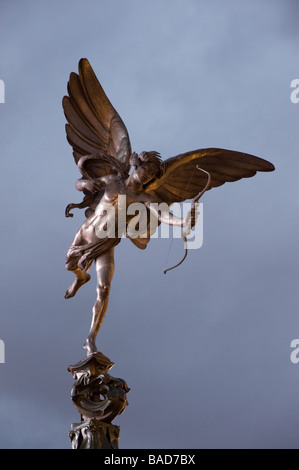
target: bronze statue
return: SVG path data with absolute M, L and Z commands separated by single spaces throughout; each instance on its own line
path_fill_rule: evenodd
M 132 153 L 128 132 L 122 120 L 108 99 L 87 59 L 81 59 L 79 63 L 79 74 L 71 73 L 68 85 L 68 96 L 63 97 L 63 108 L 67 120 L 66 131 L 68 141 L 72 147 L 75 161 L 82 176 L 76 183 L 76 188 L 84 193 L 83 201 L 78 204 L 69 204 L 66 208 L 65 217 L 73 217 L 71 210 L 75 208 L 85 208 L 86 220 L 79 229 L 67 253 L 66 268 L 74 273 L 76 279 L 66 291 L 65 298 L 72 298 L 81 286 L 90 280 L 88 272 L 94 260 L 97 276 L 97 298 L 93 308 L 91 327 L 84 347 L 89 355 L 97 352 L 96 339 L 107 309 L 110 289 L 114 270 L 114 248 L 121 240 L 122 236 L 128 237 L 139 249 L 145 249 L 154 230 L 149 220 L 156 220 L 155 228 L 161 223 L 183 227 L 183 241 L 196 222 L 198 200 L 206 190 L 243 178 L 254 176 L 257 171 L 274 171 L 274 166 L 266 160 L 247 154 L 229 150 L 213 148 L 194 150 L 162 161 L 160 155 L 155 151 Z M 143 204 L 148 217 L 146 226 L 132 235 L 128 228 L 135 216 L 127 209 L 135 203 Z M 165 203 L 169 207 L 176 202 L 180 202 L 192 199 L 192 208 L 185 218 L 176 217 L 168 210 L 157 210 L 157 204 Z M 125 225 L 119 228 L 120 214 L 125 211 Z M 172 269 L 182 263 L 188 253 L 186 249 L 184 258 Z M 113 226 L 114 232 L 109 232 L 108 226 Z M 124 201 L 124 206 L 119 205 L 120 200 Z

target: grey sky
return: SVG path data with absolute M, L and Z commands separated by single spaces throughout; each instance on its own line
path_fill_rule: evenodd
M 149 2 L 133 0 L 28 2 L 2 1 L 0 7 L 0 77 L 6 84 L 6 103 L 0 104 L 1 186 L 2 215 L 1 220 L 2 252 L 0 338 L 5 342 L 6 364 L 0 364 L 0 448 L 70 448 L 68 430 L 79 417 L 69 398 L 73 380 L 66 367 L 84 357 L 82 346 L 89 328 L 95 293 L 95 277 L 69 302 L 62 297 L 73 277 L 64 268 L 65 253 L 84 217 L 78 210 L 73 219 L 64 219 L 64 207 L 70 202 L 80 201 L 81 194 L 74 189 L 75 180 L 80 176 L 66 140 L 61 102 L 70 72 L 76 71 L 79 59 L 87 56 L 106 92 L 126 124 L 134 151 L 157 150 L 165 158 L 196 148 L 220 147 L 247 152 L 271 160 L 277 171 L 217 188 L 204 195 L 204 242 L 201 249 L 190 251 L 185 264 L 163 276 L 170 240 L 152 240 L 145 252 L 137 250 L 129 240 L 123 240 L 116 250 L 116 269 L 107 316 L 98 339 L 98 347 L 116 363 L 111 373 L 126 380 L 130 388 L 128 409 L 113 422 L 121 426 L 120 448 L 298 448 L 298 422 L 299 365 L 290 362 L 290 340 L 299 337 L 298 296 L 298 105 L 290 101 L 290 82 L 298 76 L 298 4 L 294 1 L 247 1 L 153 0 Z M 174 240 L 169 264 L 177 262 L 183 254 L 182 240 Z

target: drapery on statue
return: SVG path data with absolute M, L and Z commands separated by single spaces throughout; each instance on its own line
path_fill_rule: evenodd
M 125 212 L 132 203 L 142 203 L 150 215 L 156 219 L 156 226 L 162 223 L 183 227 L 183 241 L 194 225 L 197 217 L 196 204 L 205 191 L 223 184 L 254 176 L 257 171 L 269 172 L 274 170 L 274 166 L 266 160 L 247 154 L 229 150 L 213 148 L 194 150 L 162 161 L 159 154 L 153 151 L 137 154 L 132 152 L 128 132 L 122 120 L 108 99 L 87 59 L 81 59 L 79 63 L 79 74 L 71 73 L 68 85 L 68 96 L 63 97 L 63 108 L 67 120 L 66 129 L 67 139 L 73 149 L 73 156 L 82 176 L 76 183 L 76 188 L 84 193 L 83 201 L 78 204 L 69 204 L 66 208 L 65 217 L 72 217 L 70 210 L 77 208 L 88 208 L 85 212 L 86 220 L 79 229 L 67 253 L 66 268 L 74 273 L 76 279 L 66 291 L 65 298 L 72 298 L 81 286 L 90 280 L 88 272 L 94 260 L 97 277 L 97 298 L 93 308 L 93 313 L 90 331 L 84 346 L 88 355 L 97 352 L 96 338 L 107 309 L 109 295 L 114 269 L 114 247 L 120 242 L 123 232 L 108 236 L 107 227 L 113 219 L 116 230 L 120 209 L 118 205 L 119 196 L 125 196 Z M 184 219 L 176 217 L 170 212 L 158 211 L 156 205 L 163 202 L 168 205 L 192 199 L 192 208 Z M 150 239 L 152 231 L 149 223 L 144 234 L 136 236 L 130 235 L 129 231 L 124 234 L 140 249 L 145 249 Z M 133 215 L 126 215 L 126 228 L 132 219 Z M 107 211 L 108 206 L 115 210 Z M 177 266 L 186 258 L 187 249 L 184 258 Z

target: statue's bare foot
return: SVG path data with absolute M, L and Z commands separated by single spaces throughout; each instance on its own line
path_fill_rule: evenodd
M 86 273 L 85 273 L 84 277 L 80 278 L 76 278 L 75 280 L 67 290 L 64 297 L 67 299 L 73 297 L 79 289 L 81 287 L 90 280 L 90 275 Z
M 96 352 L 98 352 L 97 348 L 94 342 L 88 338 L 87 339 L 84 345 L 84 349 L 86 349 L 87 353 L 87 355 L 90 355 Z

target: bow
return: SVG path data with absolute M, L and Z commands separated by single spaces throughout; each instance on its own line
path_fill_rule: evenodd
M 193 225 L 192 222 L 192 215 L 194 215 L 195 217 L 196 205 L 199 200 L 208 188 L 211 180 L 211 177 L 209 172 L 201 168 L 197 165 L 196 164 L 196 169 L 205 173 L 208 175 L 208 180 L 205 186 L 202 191 L 199 192 L 193 199 L 191 203 L 191 208 L 189 213 L 191 214 L 191 221 L 190 228 L 188 232 L 182 232 L 182 238 L 184 243 L 185 253 L 182 259 L 175 265 L 169 268 L 165 269 L 164 269 L 163 273 L 165 274 L 169 271 L 181 265 L 186 258 L 188 253 L 187 236 L 188 235 L 195 224 L 195 221 Z

